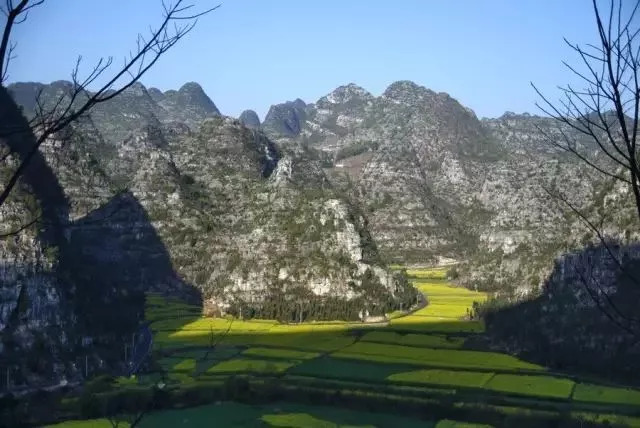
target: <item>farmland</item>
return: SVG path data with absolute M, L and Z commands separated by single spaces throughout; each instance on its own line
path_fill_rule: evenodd
M 121 388 L 150 386 L 161 380 L 170 389 L 180 389 L 223 382 L 227 379 L 240 377 L 259 386 L 271 380 L 292 391 L 312 390 L 317 394 L 339 394 L 359 400 L 371 399 L 425 406 L 440 405 L 458 411 L 471 412 L 470 422 L 481 423 L 487 419 L 473 420 L 474 411 L 492 412 L 505 417 L 569 417 L 575 420 L 608 421 L 640 427 L 640 391 L 596 383 L 565 374 L 552 372 L 541 366 L 514 356 L 481 349 L 470 349 L 466 343 L 485 328 L 481 322 L 467 320 L 473 302 L 488 298 L 484 294 L 453 286 L 444 279 L 444 269 L 408 270 L 415 287 L 426 296 L 428 304 L 411 313 L 395 314 L 385 323 L 337 322 L 284 324 L 271 320 L 244 320 L 228 318 L 208 318 L 200 316 L 197 308 L 177 299 L 151 294 L 147 297 L 146 316 L 154 335 L 152 372 L 120 381 Z M 183 410 L 182 417 L 192 420 L 203 420 L 230 411 L 224 407 L 245 409 L 252 419 L 243 421 L 244 426 L 335 426 L 343 423 L 358 426 L 394 426 L 394 417 L 387 415 L 371 418 L 361 414 L 334 409 L 327 413 L 320 413 L 312 407 L 284 402 L 277 405 L 279 411 L 270 413 L 263 407 L 228 404 Z M 451 421 L 455 417 L 435 418 L 424 426 L 464 426 Z M 149 415 L 149 421 L 170 421 L 178 411 L 165 411 Z M 324 417 L 332 412 L 343 412 L 339 418 Z M 417 421 L 406 419 L 401 424 L 408 427 Z
M 314 406 L 308 406 L 285 403 L 267 406 L 255 406 L 236 403 L 226 403 L 219 405 L 210 405 L 181 410 L 172 410 L 155 413 L 142 420 L 140 428 L 169 428 L 185 426 L 194 427 L 228 426 L 257 427 L 324 428 L 347 426 L 363 428 L 377 426 L 417 428 L 426 428 L 436 426 L 396 415 L 351 411 L 332 407 Z M 110 428 L 114 426 L 106 419 L 87 421 L 67 422 L 54 426 L 58 428 L 78 428 L 82 427 L 101 428 Z M 125 420 L 118 425 L 119 428 L 128 428 L 129 424 Z M 451 427 L 457 425 L 445 425 Z

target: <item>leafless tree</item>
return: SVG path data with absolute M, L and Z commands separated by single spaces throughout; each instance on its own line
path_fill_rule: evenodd
M 629 185 L 633 192 L 637 213 L 640 219 L 640 175 L 638 145 L 638 122 L 640 114 L 640 44 L 637 37 L 640 32 L 638 12 L 640 1 L 633 3 L 621 0 L 611 0 L 607 15 L 603 16 L 596 0 L 592 0 L 599 40 L 598 45 L 590 44 L 583 47 L 565 40 L 568 46 L 577 53 L 581 61 L 578 67 L 564 61 L 564 65 L 584 83 L 584 88 L 577 88 L 571 85 L 560 88 L 565 96 L 557 102 L 552 102 L 533 84 L 535 90 L 542 100 L 537 106 L 544 112 L 555 119 L 567 129 L 576 130 L 578 135 L 595 144 L 598 151 L 594 154 L 590 146 L 585 146 L 571 133 L 560 131 L 561 138 L 548 138 L 549 142 L 559 149 L 571 153 L 601 174 Z
M 25 135 L 31 135 L 35 137 L 29 147 L 23 148 L 20 153 L 16 153 L 6 145 L 0 150 L 0 162 L 6 162 L 13 156 L 18 158 L 16 165 L 5 180 L 0 184 L 0 208 L 5 203 L 23 174 L 44 143 L 56 137 L 68 129 L 70 125 L 87 115 L 93 107 L 116 97 L 136 82 L 169 50 L 194 28 L 199 18 L 217 9 L 219 5 L 202 10 L 196 10 L 194 4 L 185 4 L 184 0 L 177 0 L 171 3 L 162 2 L 163 16 L 158 26 L 150 29 L 148 34 L 138 34 L 134 49 L 124 58 L 120 66 L 116 66 L 113 57 L 102 58 L 84 73 L 81 71 L 82 57 L 78 57 L 72 72 L 70 88 L 52 102 L 44 102 L 40 92 L 36 98 L 35 113 L 26 126 L 13 123 L 1 123 L 0 128 L 0 139 Z M 5 90 L 9 67 L 17 45 L 11 41 L 11 35 L 14 28 L 27 20 L 29 12 L 45 3 L 45 0 L 5 0 L 4 6 L 0 6 L 0 11 L 5 17 L 5 24 L 0 45 L 0 90 Z M 37 217 L 33 219 L 26 219 L 17 230 L 18 232 L 39 221 Z M 6 236 L 16 234 L 16 230 L 2 234 Z
M 592 4 L 597 32 L 597 43 L 581 45 L 565 40 L 566 44 L 574 51 L 579 59 L 577 64 L 563 63 L 576 78 L 582 87 L 571 85 L 560 87 L 563 96 L 557 101 L 550 100 L 532 83 L 541 100 L 537 105 L 542 111 L 556 120 L 559 126 L 553 135 L 539 128 L 552 146 L 571 155 L 604 177 L 628 187 L 631 191 L 635 214 L 640 221 L 640 155 L 637 143 L 640 112 L 640 12 L 640 1 L 610 0 L 607 7 L 602 7 L 597 0 L 592 0 Z M 640 335 L 640 319 L 630 313 L 621 310 L 607 290 L 593 275 L 581 275 L 586 289 L 598 308 L 614 323 L 632 335 Z M 624 275 L 633 276 L 624 266 L 615 250 L 611 248 L 604 230 L 603 219 L 595 220 L 556 188 L 544 188 L 549 196 L 559 201 L 579 218 L 598 238 L 603 247 Z M 631 280 L 640 287 L 640 281 L 634 276 Z

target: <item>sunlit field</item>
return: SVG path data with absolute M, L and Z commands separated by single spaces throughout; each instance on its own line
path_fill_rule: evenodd
M 461 409 L 481 405 L 504 414 L 537 415 L 570 415 L 575 419 L 598 421 L 605 420 L 640 426 L 640 391 L 594 384 L 566 375 L 550 372 L 544 367 L 511 355 L 470 348 L 468 342 L 485 329 L 481 322 L 468 320 L 473 302 L 487 299 L 485 294 L 454 286 L 445 280 L 445 269 L 409 269 L 414 286 L 426 296 L 427 305 L 409 313 L 393 313 L 385 323 L 368 324 L 360 322 L 312 322 L 297 324 L 283 324 L 273 320 L 248 320 L 201 317 L 198 308 L 175 299 L 153 294 L 147 295 L 146 316 L 154 335 L 153 358 L 157 372 L 120 380 L 122 387 L 149 385 L 160 380 L 174 388 L 187 387 L 237 376 L 253 379 L 277 378 L 280 383 L 292 386 L 320 382 L 321 388 L 355 394 L 369 394 L 372 389 L 385 388 L 384 396 L 421 400 L 428 403 L 444 401 Z M 251 407 L 257 426 L 336 426 L 332 420 L 326 423 L 317 413 L 297 411 L 268 414 Z M 223 407 L 182 410 L 184 417 L 224 412 Z M 353 426 L 383 426 L 361 415 L 348 417 Z M 476 426 L 445 420 L 427 426 Z M 172 411 L 158 413 L 174 417 Z

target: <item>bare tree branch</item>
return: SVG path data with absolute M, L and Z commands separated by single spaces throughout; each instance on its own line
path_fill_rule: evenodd
M 586 49 L 565 39 L 565 43 L 577 54 L 580 60 L 578 66 L 563 62 L 564 66 L 585 85 L 580 90 L 571 85 L 560 88 L 564 97 L 557 102 L 553 102 L 543 95 L 536 86 L 532 85 L 542 102 L 536 105 L 546 114 L 556 120 L 561 130 L 559 134 L 552 135 L 544 130 L 544 136 L 551 146 L 571 154 L 584 164 L 607 177 L 611 177 L 629 187 L 632 192 L 637 217 L 640 221 L 640 155 L 637 144 L 640 115 L 640 52 L 638 16 L 640 1 L 611 0 L 606 11 L 600 10 L 597 0 L 592 0 L 598 43 L 586 45 Z M 596 305 L 607 317 L 619 327 L 635 335 L 640 334 L 640 320 L 632 314 L 624 313 L 604 287 L 592 276 L 591 286 L 586 272 L 580 272 L 585 288 Z M 635 284 L 640 287 L 640 279 L 635 277 L 626 269 L 608 241 L 602 224 L 597 224 L 584 212 L 560 192 L 549 189 L 543 185 L 543 190 L 554 200 L 559 201 L 581 220 L 583 224 L 595 234 L 618 270 Z M 581 147 L 576 138 L 569 136 L 561 127 L 575 131 L 594 146 Z
M 191 9 L 193 5 L 184 5 L 183 0 L 179 0 L 172 4 L 163 4 L 164 16 L 158 28 L 152 31 L 150 36 L 147 40 L 140 34 L 137 40 L 137 50 L 100 88 L 93 92 L 89 92 L 88 88 L 110 68 L 113 62 L 112 58 L 101 58 L 84 79 L 79 78 L 79 69 L 83 58 L 79 57 L 72 72 L 72 87 L 68 93 L 63 95 L 55 102 L 53 107 L 48 110 L 41 103 L 37 103 L 37 119 L 34 123 L 37 137 L 34 145 L 23 153 L 18 166 L 9 178 L 0 194 L 0 206 L 5 203 L 19 179 L 43 143 L 81 117 L 96 105 L 114 98 L 138 81 L 158 60 L 162 56 L 195 27 L 198 18 L 216 10 L 220 5 L 210 8 L 198 13 L 186 14 L 181 12 Z M 28 0 L 22 0 L 14 8 L 12 1 L 7 0 L 8 17 L 0 47 L 0 76 L 5 75 L 10 33 L 18 17 L 32 8 L 41 5 L 45 0 L 38 1 L 28 5 Z M 5 81 L 0 80 L 0 85 Z

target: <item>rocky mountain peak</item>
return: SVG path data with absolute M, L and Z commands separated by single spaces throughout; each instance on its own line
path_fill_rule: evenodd
M 404 80 L 400 81 L 397 81 L 388 86 L 382 95 L 383 98 L 400 101 L 406 101 L 427 95 L 432 96 L 436 96 L 435 92 L 408 80 Z
M 197 127 L 203 119 L 215 116 L 220 116 L 220 112 L 212 100 L 209 98 L 200 85 L 194 82 L 188 82 L 181 87 L 178 91 L 172 90 L 164 92 L 164 96 L 158 103 L 166 112 L 166 120 L 183 122 L 193 128 Z
M 252 110 L 244 110 L 239 117 L 240 122 L 246 127 L 252 129 L 258 129 L 260 126 L 260 120 L 256 112 Z
M 263 127 L 276 135 L 287 137 L 293 137 L 299 135 L 305 122 L 307 116 L 306 111 L 307 106 L 305 102 L 298 98 L 293 101 L 288 101 L 284 103 L 271 106 L 267 114 L 263 123 Z
M 199 83 L 195 82 L 187 82 L 179 88 L 178 92 L 185 94 L 190 94 L 193 96 L 206 97 L 208 100 L 208 97 L 203 89 Z
M 302 99 L 298 98 L 297 97 L 294 101 L 290 102 L 293 107 L 301 109 L 302 109 L 308 106 L 307 105 Z
M 160 89 L 153 87 L 147 89 L 147 91 L 151 97 L 155 102 L 159 102 L 164 98 L 164 94 Z
M 329 94 L 319 100 L 317 104 L 343 104 L 358 101 L 364 101 L 371 100 L 374 98 L 372 94 L 367 91 L 363 88 L 353 83 L 349 83 L 348 85 L 341 86 L 337 88 Z
M 195 82 L 187 82 L 176 92 L 171 93 L 174 99 L 169 101 L 177 104 L 190 105 L 195 108 L 198 108 L 204 112 L 216 115 L 220 115 L 220 112 L 214 103 L 208 96 L 200 85 Z M 166 92 L 164 96 L 168 95 Z
M 149 96 L 148 92 L 146 88 L 142 83 L 138 82 L 134 82 L 132 85 L 123 91 L 124 94 L 126 94 L 134 96 Z

